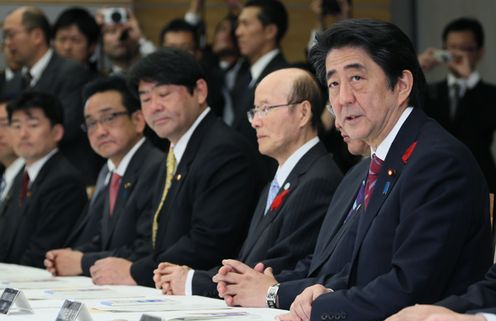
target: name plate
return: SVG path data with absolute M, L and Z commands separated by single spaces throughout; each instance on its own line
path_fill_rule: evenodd
M 140 319 L 139 321 L 162 321 L 162 318 L 160 317 L 153 316 L 145 314 L 143 314 Z
M 63 304 L 57 316 L 56 321 L 93 321 L 87 309 L 83 303 L 75 301 L 68 300 L 66 299 Z
M 10 288 L 5 288 L 0 298 L 0 314 L 9 314 L 14 306 L 22 312 L 33 313 L 33 311 L 27 299 L 21 290 Z

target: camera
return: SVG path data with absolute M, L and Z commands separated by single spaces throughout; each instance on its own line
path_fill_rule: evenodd
M 453 57 L 452 53 L 447 50 L 435 50 L 432 57 L 437 61 L 441 63 L 448 63 L 452 61 L 453 61 L 454 57 Z
M 117 24 L 124 23 L 128 21 L 128 14 L 126 9 L 124 8 L 106 8 L 102 10 L 104 24 L 110 25 L 113 24 Z
M 322 0 L 322 15 L 332 15 L 339 14 L 341 11 L 341 9 L 338 3 L 337 4 L 337 0 Z M 347 0 L 350 5 L 351 5 L 351 0 Z

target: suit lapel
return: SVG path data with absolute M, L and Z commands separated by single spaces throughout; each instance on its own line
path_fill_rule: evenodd
M 316 270 L 324 263 L 328 260 L 334 250 L 340 239 L 337 236 L 339 232 L 343 227 L 343 224 L 356 198 L 362 182 L 366 177 L 368 168 L 370 163 L 370 158 L 367 157 L 358 164 L 351 174 L 349 185 L 347 180 L 342 182 L 346 188 L 343 194 L 336 195 L 331 202 L 331 206 L 326 214 L 324 222 L 321 231 L 319 235 L 314 253 L 315 256 L 310 269 L 309 274 Z
M 258 203 L 256 215 L 258 219 L 254 223 L 256 224 L 253 229 L 250 227 L 249 237 L 243 246 L 242 257 L 240 257 L 241 260 L 248 255 L 257 242 L 262 233 L 268 228 L 275 219 L 284 214 L 280 212 L 286 211 L 285 205 L 291 197 L 291 191 L 297 188 L 301 177 L 308 171 L 316 160 L 328 153 L 322 143 L 319 143 L 312 147 L 298 162 L 288 176 L 278 193 L 279 196 L 285 189 L 289 190 L 280 207 L 273 210 L 269 209 L 265 215 L 264 214 L 265 209 L 268 196 L 268 192 L 270 188 L 270 183 L 264 190 L 262 201 Z
M 390 194 L 401 175 L 404 165 L 402 157 L 410 146 L 415 142 L 420 128 L 426 120 L 426 115 L 416 107 L 409 116 L 398 133 L 386 157 L 372 194 L 368 207 L 362 214 L 360 218 L 358 228 L 352 260 L 352 266 L 354 265 L 365 236 L 371 224 L 380 211 L 384 202 Z
M 108 248 L 111 241 L 113 233 L 122 214 L 120 213 L 126 211 L 126 204 L 136 184 L 136 181 L 139 177 L 139 173 L 142 165 L 145 161 L 145 156 L 147 152 L 151 147 L 149 142 L 145 140 L 143 144 L 140 146 L 131 159 L 122 178 L 113 212 L 111 216 L 109 214 L 109 188 L 106 189 L 106 198 L 104 212 L 105 216 L 103 221 L 105 225 L 102 233 L 103 237 L 102 242 L 103 248 Z
M 194 131 L 188 143 L 184 153 L 177 167 L 176 171 L 174 175 L 162 209 L 159 218 L 159 220 L 156 243 L 158 248 L 162 242 L 161 241 L 168 224 L 162 224 L 159 222 L 167 222 L 171 213 L 170 208 L 173 208 L 174 204 L 174 200 L 182 189 L 183 183 L 188 177 L 190 165 L 194 160 L 199 149 L 200 149 L 205 133 L 209 132 L 211 127 L 218 121 L 211 111 L 205 117 L 198 125 Z M 165 176 L 166 169 L 164 173 Z

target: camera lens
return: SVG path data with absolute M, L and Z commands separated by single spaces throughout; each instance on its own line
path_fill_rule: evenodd
M 118 11 L 113 11 L 111 14 L 111 20 L 115 23 L 120 23 L 122 20 L 122 16 L 120 12 Z

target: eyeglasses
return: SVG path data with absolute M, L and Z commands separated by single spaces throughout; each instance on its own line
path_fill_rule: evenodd
M 330 103 L 329 101 L 327 104 L 326 102 L 326 107 L 325 105 L 327 111 L 333 116 L 335 116 L 335 113 L 331 104 Z
M 247 112 L 248 121 L 251 123 L 257 114 L 261 117 L 263 117 L 267 116 L 268 112 L 272 109 L 280 107 L 287 107 L 299 104 L 303 101 L 299 101 L 301 102 L 283 104 L 266 106 L 255 106 Z
M 116 121 L 119 116 L 129 115 L 129 112 L 125 111 L 120 111 L 122 112 L 115 112 L 107 114 L 103 116 L 99 119 L 86 119 L 85 123 L 81 125 L 81 129 L 85 132 L 90 133 L 88 132 L 93 132 L 96 128 L 98 123 L 99 123 L 103 126 L 107 127 L 112 127 L 116 125 Z

